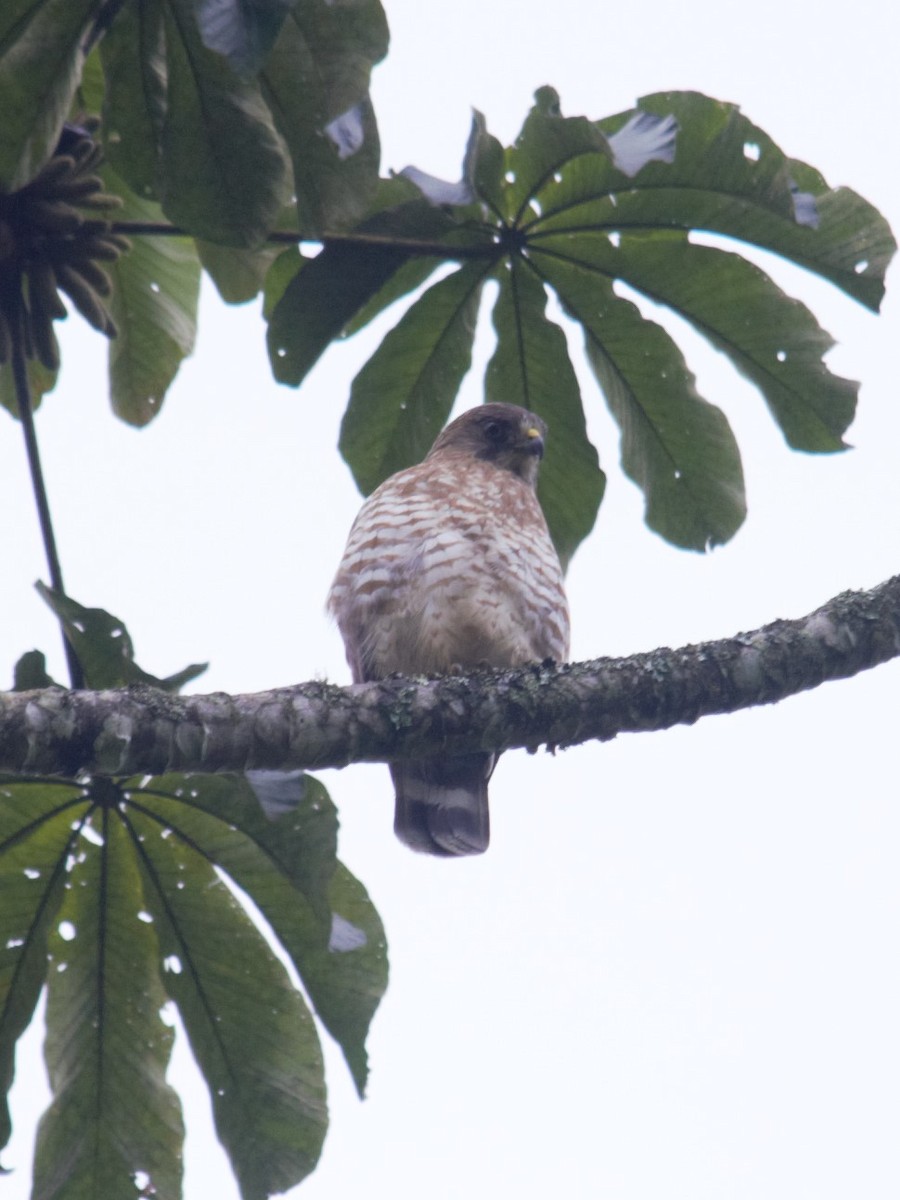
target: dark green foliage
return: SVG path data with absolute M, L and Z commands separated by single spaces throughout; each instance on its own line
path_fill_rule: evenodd
M 369 492 L 389 474 L 422 458 L 447 420 L 453 398 L 470 364 L 479 298 L 490 264 L 480 260 L 465 265 L 427 290 L 405 314 L 353 382 L 350 401 L 342 423 L 340 445 L 362 491 Z
M 36 586 L 43 599 L 59 618 L 67 639 L 73 648 L 83 670 L 86 686 L 97 690 L 140 683 L 175 692 L 202 673 L 208 664 L 193 664 L 167 678 L 159 678 L 141 669 L 134 660 L 134 650 L 128 631 L 118 618 L 99 608 L 87 608 L 39 582 Z
M 578 382 L 568 355 L 566 340 L 561 328 L 545 316 L 546 292 L 527 259 L 516 258 L 500 271 L 500 292 L 493 314 L 498 346 L 487 368 L 485 386 L 487 401 L 520 402 L 543 417 L 552 428 L 539 479 L 539 496 L 565 569 L 577 546 L 592 528 L 605 486 L 605 477 L 599 466 L 597 453 L 587 438 Z
M 54 1099 L 40 1126 L 34 1196 L 66 1198 L 124 1194 L 136 1172 L 146 1173 L 161 1195 L 179 1195 L 182 1127 L 178 1099 L 164 1080 L 173 1037 L 164 1002 L 174 1000 L 209 1088 L 218 1131 L 246 1197 L 264 1197 L 298 1183 L 315 1165 L 327 1125 L 322 1058 L 316 1027 L 299 990 L 213 867 L 219 867 L 257 904 L 294 966 L 322 1022 L 340 1043 L 361 1094 L 367 1073 L 364 1043 L 368 1025 L 387 982 L 384 930 L 361 884 L 334 858 L 337 823 L 333 805 L 321 784 L 306 775 L 294 776 L 279 790 L 279 804 L 263 807 L 243 777 L 173 775 L 151 779 L 111 781 L 0 780 L 0 1078 L 10 1088 L 15 1041 L 30 1021 L 42 984 L 49 986 L 47 1056 Z M 6 1108 L 0 1133 L 10 1136 Z
M 116 414 L 133 426 L 143 426 L 157 415 L 167 390 L 183 361 L 194 348 L 201 268 L 193 242 L 188 238 L 136 238 L 131 251 L 109 266 L 114 285 L 110 307 L 120 333 L 110 344 L 109 364 L 111 403 Z M 127 220 L 159 222 L 163 212 L 155 201 L 138 197 L 108 166 L 103 172 L 108 189 L 123 198 L 122 217 Z M 247 252 L 231 250 L 234 255 Z
M 491 396 L 538 407 L 552 429 L 541 495 L 558 549 L 566 562 L 592 526 L 604 485 L 587 437 L 585 402 L 563 338 L 542 311 L 549 290 L 583 331 L 588 361 L 621 431 L 622 469 L 644 492 L 648 524 L 676 545 L 702 550 L 730 538 L 741 523 L 745 506 L 739 454 L 724 416 L 697 394 L 692 373 L 663 325 L 644 319 L 641 298 L 682 315 L 758 388 L 791 447 L 816 453 L 840 450 L 855 410 L 856 384 L 832 375 L 823 361 L 832 341 L 808 310 L 732 249 L 698 242 L 697 233 L 761 246 L 823 276 L 868 307 L 878 308 L 895 243 L 885 222 L 869 204 L 847 189 L 830 189 L 816 170 L 788 157 L 735 107 L 694 93 L 660 93 L 611 118 L 563 117 L 556 91 L 542 87 L 515 143 L 504 150 L 476 112 L 459 182 L 449 184 L 409 167 L 402 178 L 378 181 L 378 135 L 368 95 L 370 69 L 387 51 L 387 27 L 378 0 L 338 5 L 154 0 L 117 11 L 96 52 L 82 65 L 78 38 L 97 16 L 96 5 L 69 6 L 63 23 L 48 0 L 18 25 L 0 22 L 0 45 L 22 35 L 22 64 L 46 19 L 65 70 L 41 102 L 25 70 L 5 64 L 18 106 L 0 138 L 0 177 L 21 184 L 53 150 L 46 123 L 71 100 L 84 67 L 78 105 L 100 114 L 111 166 L 104 183 L 124 199 L 123 218 L 153 225 L 170 218 L 199 242 L 142 238 L 115 266 L 111 308 L 121 332 L 111 351 L 112 404 L 135 425 L 151 420 L 192 341 L 201 261 L 230 303 L 253 298 L 266 276 L 267 339 L 275 378 L 298 386 L 331 341 L 354 331 L 423 283 L 440 264 L 461 264 L 456 283 L 444 280 L 417 300 L 355 380 L 343 426 L 341 447 L 363 491 L 420 457 L 450 411 L 469 360 L 468 345 L 483 289 L 468 280 L 501 280 L 495 325 L 502 337 L 486 383 Z M 324 243 L 315 257 L 280 252 L 263 242 L 275 227 Z M 8 368 L 0 370 L 0 394 L 9 402 Z M 457 287 L 467 297 L 461 308 L 451 300 Z M 53 384 L 35 379 L 36 393 Z
M 524 404 L 542 413 L 551 429 L 540 495 L 560 555 L 565 563 L 592 526 L 605 484 L 586 434 L 584 404 L 562 331 L 544 316 L 547 286 L 583 333 L 587 358 L 620 430 L 622 469 L 644 492 L 648 525 L 675 545 L 700 551 L 728 540 L 744 520 L 745 502 L 740 454 L 725 416 L 697 393 L 694 378 L 671 336 L 620 292 L 619 283 L 684 317 L 758 387 L 791 447 L 814 452 L 839 451 L 855 410 L 857 384 L 831 375 L 822 358 L 833 343 L 803 304 L 787 296 L 759 269 L 733 251 L 695 242 L 694 231 L 708 231 L 764 247 L 826 277 L 862 303 L 877 308 L 894 242 L 886 223 L 870 205 L 846 189 L 832 191 L 812 168 L 789 159 L 734 107 L 688 92 L 646 97 L 634 111 L 600 122 L 562 116 L 555 91 L 542 88 L 515 144 L 503 152 L 476 113 L 459 184 L 448 184 L 412 169 L 404 173 L 455 227 L 445 229 L 427 259 L 419 252 L 386 274 L 379 291 L 367 256 L 387 254 L 363 223 L 337 252 L 330 244 L 287 285 L 286 297 L 306 283 L 304 319 L 271 317 L 278 334 L 277 378 L 296 383 L 338 329 L 352 330 L 421 282 L 439 255 L 468 264 L 417 299 L 355 379 L 340 446 L 364 492 L 420 457 L 451 409 L 461 378 L 463 334 L 474 322 L 479 291 L 465 289 L 484 263 L 501 283 L 494 320 L 499 342 L 486 379 L 486 398 Z M 422 238 L 418 211 L 402 206 L 394 210 L 394 253 Z M 315 295 L 326 295 L 330 327 L 312 317 Z M 465 310 L 452 302 L 455 287 L 467 296 Z M 327 293 L 318 286 L 318 270 L 328 274 Z
M 46 671 L 46 659 L 44 654 L 36 649 L 23 654 L 15 665 L 12 691 L 24 691 L 54 686 L 59 686 Z
M 0 94 L 3 98 L 3 117 L 0 123 L 0 193 L 12 192 L 24 186 L 52 154 L 81 76 L 84 60 L 83 48 L 85 40 L 105 0 L 5 0 L 0 9 Z

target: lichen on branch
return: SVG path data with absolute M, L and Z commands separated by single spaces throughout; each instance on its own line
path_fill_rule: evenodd
M 866 592 L 844 592 L 802 619 L 777 621 L 753 632 L 675 650 L 664 648 L 623 658 L 567 664 L 546 663 L 432 679 L 395 678 L 343 688 L 317 681 L 250 695 L 213 694 L 178 697 L 144 686 L 97 692 L 50 689 L 0 695 L 0 771 L 30 775 L 125 775 L 173 770 L 203 772 L 339 767 L 352 763 L 547 745 L 564 747 L 592 740 L 609 740 L 623 732 L 646 732 L 694 722 L 701 717 L 776 702 L 830 680 L 849 677 L 900 655 L 900 575 Z

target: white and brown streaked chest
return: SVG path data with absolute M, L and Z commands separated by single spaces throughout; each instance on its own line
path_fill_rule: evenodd
M 568 651 L 568 614 L 559 563 L 533 488 L 514 473 L 468 455 L 450 453 L 422 463 L 390 478 L 373 493 L 356 518 L 329 600 L 347 646 L 354 680 L 372 679 L 394 672 L 409 674 L 445 672 L 455 667 L 508 666 L 545 658 L 566 659 Z

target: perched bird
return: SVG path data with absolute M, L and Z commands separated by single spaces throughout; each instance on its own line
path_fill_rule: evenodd
M 394 474 L 371 494 L 356 518 L 327 602 L 342 634 L 354 682 L 381 679 L 395 672 L 407 675 L 438 674 L 487 666 L 503 668 L 549 658 L 563 662 L 568 655 L 569 620 L 560 564 L 535 493 L 546 428 L 540 417 L 516 406 L 491 403 L 464 413 L 441 433 L 422 463 Z M 390 767 L 396 793 L 395 832 L 411 849 L 446 856 L 482 853 L 489 844 L 488 784 L 497 755 L 481 753 L 394 762 Z

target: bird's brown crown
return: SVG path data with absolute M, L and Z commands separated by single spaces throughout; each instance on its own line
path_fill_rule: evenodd
M 540 461 L 543 454 L 547 426 L 537 415 L 517 406 L 490 402 L 468 411 L 451 423 L 437 438 L 427 457 L 449 453 L 463 453 L 495 464 L 498 468 L 508 470 L 534 486 Z

